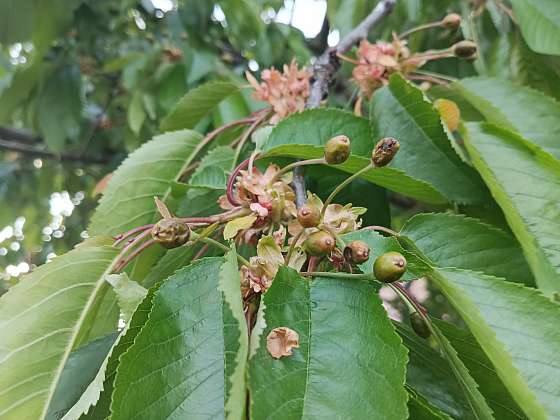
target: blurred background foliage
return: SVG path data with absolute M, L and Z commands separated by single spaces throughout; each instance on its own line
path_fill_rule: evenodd
M 257 73 L 265 67 L 280 67 L 295 57 L 300 64 L 308 64 L 329 45 L 333 45 L 374 8 L 375 0 L 140 0 L 0 0 L 0 31 L 0 240 L 0 272 L 6 288 L 34 266 L 66 251 L 87 236 L 87 222 L 107 178 L 127 154 L 158 133 L 161 120 L 188 90 L 208 80 L 221 79 L 243 84 L 245 69 Z M 396 10 L 369 38 L 390 40 L 392 30 L 400 32 L 421 23 L 440 20 L 446 13 L 455 12 L 463 15 L 463 25 L 459 31 L 437 30 L 420 32 L 409 39 L 412 51 L 445 48 L 463 38 L 477 40 L 481 51 L 476 61 L 442 60 L 428 64 L 426 69 L 458 78 L 476 74 L 500 77 L 528 85 L 560 99 L 560 64 L 557 58 L 533 52 L 523 40 L 509 0 L 398 0 Z M 369 198 L 377 202 L 367 223 L 399 225 L 404 218 L 423 209 L 423 205 L 380 189 Z M 196 127 L 201 133 L 246 115 L 258 106 L 245 91 L 230 97 Z M 349 109 L 356 90 L 347 82 L 351 69 L 345 64 L 329 98 L 331 105 Z M 332 181 L 319 169 L 309 185 L 326 193 L 339 175 L 331 173 Z

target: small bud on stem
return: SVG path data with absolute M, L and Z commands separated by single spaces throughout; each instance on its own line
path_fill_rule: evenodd
M 304 244 L 304 248 L 307 253 L 312 256 L 323 256 L 331 253 L 334 249 L 336 245 L 336 241 L 332 234 L 325 231 L 319 231 L 311 234 L 307 239 Z
M 297 214 L 297 218 L 300 224 L 305 228 L 309 228 L 318 226 L 321 220 L 321 216 L 320 209 L 315 206 L 309 204 L 305 204 L 300 207 Z
M 457 43 L 452 46 L 452 52 L 456 57 L 461 58 L 471 59 L 476 57 L 477 49 L 477 44 L 472 41 L 464 40 Z
M 410 320 L 411 326 L 415 333 L 422 338 L 426 339 L 430 337 L 431 332 L 427 324 L 421 315 L 417 312 L 412 312 L 410 315 Z
M 375 167 L 380 167 L 385 166 L 390 163 L 397 153 L 400 147 L 400 143 L 395 138 L 391 137 L 387 137 L 380 140 L 376 145 L 372 153 L 372 162 Z
M 373 268 L 374 274 L 377 280 L 383 283 L 391 283 L 400 279 L 406 271 L 407 265 L 406 259 L 399 252 L 389 252 L 380 256 L 375 260 Z
M 332 138 L 325 144 L 324 151 L 324 157 L 325 161 L 329 164 L 340 164 L 346 161 L 350 154 L 350 140 L 347 136 L 343 135 L 339 135 Z
M 369 258 L 370 248 L 366 243 L 362 241 L 357 240 L 351 242 L 347 244 L 343 251 L 344 258 L 348 261 L 354 264 L 360 264 L 366 262 Z
M 168 249 L 175 248 L 184 244 L 189 240 L 191 232 L 187 223 L 177 218 L 163 218 L 151 228 L 151 235 L 154 241 Z
M 444 28 L 449 29 L 457 29 L 461 24 L 462 19 L 460 15 L 455 13 L 451 13 L 447 15 L 442 19 L 441 24 Z

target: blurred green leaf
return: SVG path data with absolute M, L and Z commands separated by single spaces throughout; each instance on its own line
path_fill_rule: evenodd
M 560 55 L 560 3 L 555 0 L 512 0 L 513 9 L 518 20 L 524 37 L 531 49 L 539 53 Z
M 221 102 L 229 96 L 239 90 L 239 87 L 229 82 L 210 82 L 194 89 L 190 91 L 177 103 L 175 107 L 161 122 L 161 129 L 165 131 L 177 130 L 185 128 L 193 128 L 200 120 L 214 109 Z

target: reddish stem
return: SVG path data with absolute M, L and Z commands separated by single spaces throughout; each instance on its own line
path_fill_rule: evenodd
M 155 225 L 153 224 L 149 224 L 147 225 L 139 226 L 128 231 L 120 234 L 115 237 L 115 241 L 114 245 L 116 245 L 123 241 L 123 240 L 140 231 L 150 229 Z
M 122 248 L 121 253 L 123 255 L 125 255 L 132 247 L 140 242 L 147 236 L 151 233 L 151 230 L 147 230 L 137 235 L 132 241 L 128 242 L 126 246 Z
M 197 224 L 201 223 L 204 224 L 208 224 L 225 221 L 237 216 L 250 213 L 250 210 L 241 207 L 237 207 L 223 213 L 216 215 L 201 217 L 193 217 L 179 218 L 180 220 L 185 222 L 189 224 Z
M 403 287 L 400 283 L 396 282 L 392 283 L 392 285 L 400 290 L 403 294 L 407 296 L 408 298 L 413 304 L 417 310 L 422 312 L 425 315 L 429 314 L 428 313 L 427 309 L 422 306 L 407 290 L 407 289 Z
M 145 242 L 125 258 L 120 261 L 115 267 L 114 271 L 112 272 L 116 272 L 120 271 L 125 268 L 128 263 L 137 256 L 144 250 L 156 242 L 155 241 L 154 239 L 151 239 Z
M 375 226 L 368 226 L 362 229 L 365 230 L 373 230 L 379 232 L 383 232 L 388 234 L 392 236 L 399 237 L 399 233 L 389 228 L 381 226 L 377 226 L 373 225 Z
M 236 207 L 242 205 L 236 199 L 233 194 L 233 189 L 235 181 L 241 170 L 245 169 L 252 158 L 248 158 L 240 163 L 233 171 L 228 180 L 226 192 L 226 196 L 231 205 L 236 206 Z

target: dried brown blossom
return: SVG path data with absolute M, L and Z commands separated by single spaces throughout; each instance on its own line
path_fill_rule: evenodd
M 279 327 L 273 329 L 268 335 L 266 340 L 267 342 L 267 349 L 272 357 L 278 359 L 287 356 L 292 356 L 292 348 L 299 348 L 299 334 L 295 331 L 287 327 Z
M 312 74 L 309 70 L 305 68 L 299 69 L 295 59 L 288 65 L 284 65 L 283 72 L 273 68 L 264 70 L 261 74 L 262 81 L 259 83 L 255 77 L 249 72 L 246 73 L 247 80 L 255 90 L 253 94 L 253 98 L 260 101 L 268 102 L 272 107 L 274 113 L 270 120 L 271 124 L 275 124 L 290 114 L 303 111 L 305 107 L 305 103 L 310 91 L 310 78 Z

